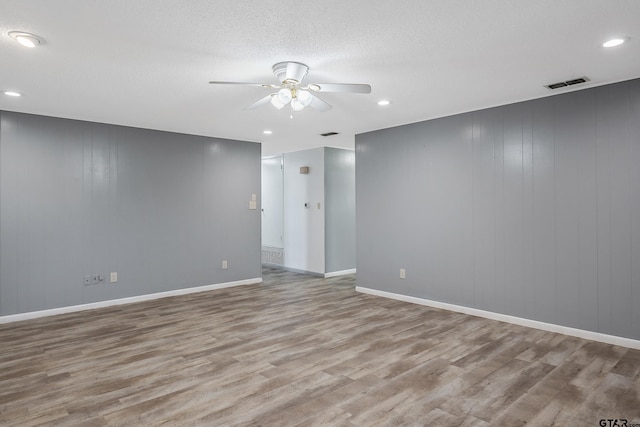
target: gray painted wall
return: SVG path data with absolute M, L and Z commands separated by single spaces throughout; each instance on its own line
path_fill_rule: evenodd
M 260 144 L 5 112 L 0 113 L 0 315 L 5 315 L 259 277 L 261 273 L 260 248 L 260 210 L 248 210 L 251 193 L 260 197 Z M 93 273 L 106 275 L 106 281 L 98 285 L 84 286 L 82 276 Z M 119 282 L 108 284 L 108 273 L 118 271 Z M 221 259 L 228 259 L 229 269 L 221 270 Z
M 356 136 L 357 238 L 358 286 L 481 309 L 531 319 L 640 340 L 640 134 L 640 79 L 626 82 L 364 134 Z M 399 268 L 406 268 L 406 280 L 399 279 Z
M 355 152 L 348 150 L 325 147 L 325 154 L 325 272 L 333 272 L 354 269 L 356 264 L 355 223 Z

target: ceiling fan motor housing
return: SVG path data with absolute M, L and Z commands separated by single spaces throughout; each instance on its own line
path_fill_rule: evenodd
M 274 74 L 278 80 L 282 83 L 290 83 L 299 84 L 303 80 L 307 73 L 309 69 L 307 65 L 297 62 L 293 62 L 289 61 L 287 62 L 282 62 L 274 64 L 272 68 Z

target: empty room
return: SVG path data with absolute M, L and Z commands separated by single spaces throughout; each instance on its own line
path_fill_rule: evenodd
M 352 1 L 1 0 L 0 13 L 0 426 L 640 426 L 640 3 L 636 0 L 464 0 Z

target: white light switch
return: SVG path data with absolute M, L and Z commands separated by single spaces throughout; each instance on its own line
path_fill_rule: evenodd
M 110 275 L 110 283 L 116 283 L 118 280 L 118 273 L 116 272 L 111 272 Z
M 406 272 L 404 268 L 401 268 L 400 271 L 400 277 L 401 279 L 405 279 L 406 277 Z
M 256 210 L 257 208 L 257 202 L 255 201 L 250 201 L 249 204 L 249 209 L 252 210 Z
M 222 263 L 222 269 L 227 269 L 228 267 L 228 265 L 227 260 L 223 260 Z
M 255 201 L 253 202 L 257 201 L 257 197 L 255 193 L 253 193 L 251 197 L 251 201 Z

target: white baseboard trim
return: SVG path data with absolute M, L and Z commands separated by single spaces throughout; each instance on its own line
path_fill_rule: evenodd
M 437 308 L 504 322 L 537 329 L 576 337 L 640 350 L 640 341 L 632 339 L 574 328 L 527 319 L 473 308 L 446 303 L 420 298 L 362 287 L 356 286 L 355 290 L 362 293 Z
M 326 273 L 324 274 L 324 278 L 329 278 L 334 277 L 351 274 L 355 274 L 357 269 L 353 268 L 355 269 L 350 269 Z
M 269 268 L 278 269 L 295 273 L 303 274 L 323 278 L 328 278 L 335 277 L 343 275 L 354 274 L 356 273 L 356 269 L 351 269 L 345 270 L 326 273 L 321 273 L 310 271 L 293 268 L 282 265 L 263 262 L 262 265 Z
M 262 278 L 254 278 L 236 281 L 175 290 L 143 295 L 103 301 L 78 305 L 36 311 L 16 314 L 12 315 L 0 316 L 0 324 L 9 323 L 68 313 L 127 304 L 152 300 L 169 297 L 214 290 L 224 288 L 262 283 Z
M 300 274 L 308 275 L 321 278 L 325 278 L 324 273 L 321 273 L 294 268 L 282 265 L 267 263 L 262 262 L 264 263 L 261 264 L 265 267 L 287 271 Z

